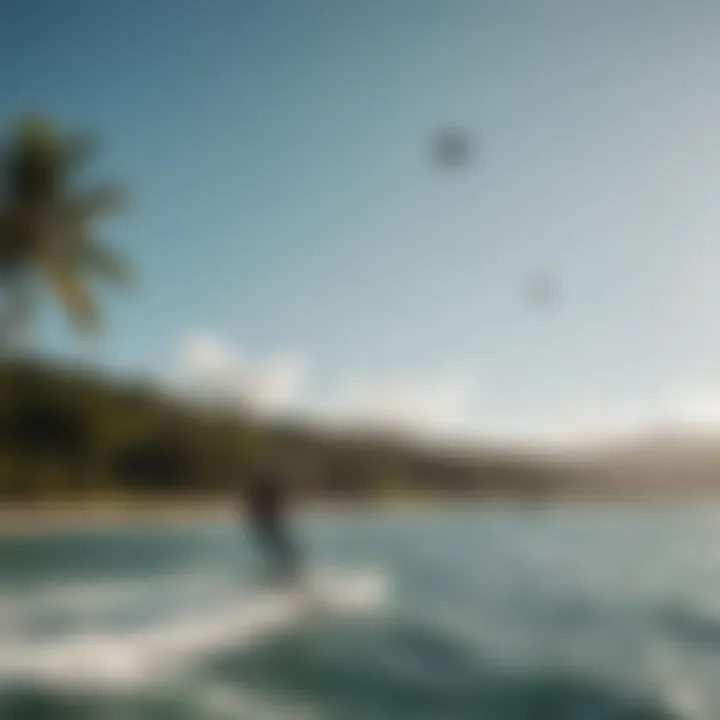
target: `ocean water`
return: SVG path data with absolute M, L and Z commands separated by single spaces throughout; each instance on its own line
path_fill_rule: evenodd
M 720 508 L 710 505 L 487 507 L 416 513 L 304 517 L 298 528 L 330 602 L 311 611 L 290 597 L 259 590 L 257 562 L 241 527 L 226 523 L 165 526 L 140 525 L 0 537 L 0 719 L 17 720 L 231 719 L 450 720 L 486 718 L 496 720 L 715 720 L 720 712 Z

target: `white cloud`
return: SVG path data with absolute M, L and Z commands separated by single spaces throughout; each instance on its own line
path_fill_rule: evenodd
M 210 334 L 202 333 L 194 333 L 186 338 L 181 349 L 181 360 L 186 370 L 194 374 L 203 374 L 207 375 L 227 372 L 230 368 L 232 361 L 230 351 L 227 345 L 218 338 Z
M 671 423 L 699 429 L 718 430 L 720 426 L 720 388 L 715 385 L 709 384 L 705 386 L 692 386 L 669 393 L 668 409 L 666 413 Z
M 276 357 L 254 365 L 246 364 L 242 366 L 239 387 L 240 392 L 245 394 L 261 408 L 272 412 L 285 410 L 292 407 L 301 401 L 305 388 L 309 366 L 308 362 L 302 356 L 289 354 Z
M 422 435 L 435 437 L 459 435 L 466 432 L 473 424 L 473 404 L 476 397 L 476 386 L 471 380 L 454 375 L 426 377 L 415 377 L 362 379 L 347 383 L 330 392 L 325 402 L 321 403 L 316 413 L 322 421 L 365 429 L 414 432 Z
M 176 384 L 197 398 L 213 403 L 247 406 L 257 412 L 265 414 L 278 414 L 291 409 L 302 397 L 308 375 L 308 362 L 298 354 L 287 353 L 267 358 L 250 360 L 234 350 L 229 343 L 214 334 L 205 332 L 192 334 L 182 343 L 176 375 Z
M 251 361 L 235 350 L 230 343 L 212 332 L 193 332 L 181 344 L 174 376 L 174 386 L 197 399 L 216 404 L 243 404 L 260 413 L 271 415 L 289 414 L 319 423 L 380 430 L 413 432 L 428 436 L 449 436 L 466 434 L 472 426 L 473 403 L 477 395 L 475 383 L 469 378 L 449 373 L 428 376 L 358 379 L 329 388 L 322 398 L 311 398 L 309 391 L 309 361 L 298 353 L 286 353 Z
M 472 443 L 481 440 L 502 443 L 517 443 L 560 448 L 597 443 L 640 434 L 664 424 L 694 428 L 720 429 L 720 387 L 687 387 L 676 392 L 657 393 L 644 402 L 580 395 L 568 406 L 510 407 L 499 399 L 480 394 L 477 379 L 455 372 L 368 378 L 357 377 L 326 388 L 322 395 L 310 391 L 310 362 L 299 353 L 285 352 L 262 358 L 247 358 L 222 337 L 210 332 L 196 332 L 187 336 L 180 346 L 172 385 L 183 393 L 212 404 L 243 405 L 261 414 L 272 416 L 292 416 L 324 426 L 409 433 L 424 438 Z

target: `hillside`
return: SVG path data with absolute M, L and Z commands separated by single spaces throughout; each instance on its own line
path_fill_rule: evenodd
M 255 460 L 264 453 L 283 460 L 290 471 L 297 493 L 303 497 L 348 500 L 406 497 L 429 498 L 470 496 L 532 500 L 583 497 L 643 497 L 716 493 L 720 488 L 720 443 L 713 438 L 679 433 L 658 434 L 589 454 L 558 456 L 502 451 L 489 447 L 460 452 L 377 436 L 321 431 L 301 424 L 284 426 L 260 421 L 239 410 L 210 409 L 173 397 L 146 383 L 114 380 L 79 369 L 28 363 L 0 366 L 0 499 L 29 501 L 83 498 L 165 498 L 226 496 L 241 489 Z
M 559 464 L 494 451 L 466 453 L 417 446 L 381 437 L 335 434 L 306 427 L 269 425 L 238 411 L 210 410 L 173 398 L 148 384 L 112 380 L 80 370 L 27 362 L 0 367 L 0 496 L 16 500 L 154 496 L 168 497 L 224 495 L 241 487 L 258 453 L 269 453 L 288 462 L 299 495 L 324 498 L 365 499 L 390 496 L 498 495 L 531 498 L 548 496 L 567 483 Z

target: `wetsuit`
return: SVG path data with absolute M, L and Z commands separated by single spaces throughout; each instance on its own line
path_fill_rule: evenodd
M 270 473 L 263 473 L 252 484 L 248 499 L 248 508 L 254 536 L 262 549 L 269 558 L 276 578 L 284 581 L 295 578 L 299 569 L 299 560 L 297 550 L 291 538 L 287 518 L 287 501 L 281 480 Z

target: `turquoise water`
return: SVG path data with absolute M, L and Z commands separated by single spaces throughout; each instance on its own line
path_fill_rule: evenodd
M 467 719 L 629 720 L 714 719 L 720 715 L 720 509 L 711 507 L 647 507 L 489 508 L 419 515 L 345 516 L 305 519 L 299 529 L 318 566 L 351 572 L 370 568 L 387 590 L 361 613 L 290 614 L 251 637 L 249 631 L 260 616 L 249 598 L 257 568 L 241 529 L 230 525 L 130 526 L 0 539 L 0 719 L 239 719 L 444 720 Z M 161 638 L 164 655 L 152 643 Z

